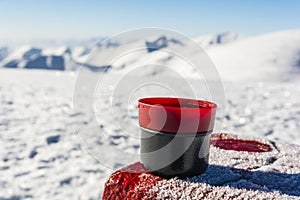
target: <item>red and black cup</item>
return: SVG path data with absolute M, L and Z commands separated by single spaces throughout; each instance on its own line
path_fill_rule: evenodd
M 182 178 L 195 176 L 204 172 L 208 165 L 209 154 L 210 136 L 213 130 L 216 110 L 216 104 L 207 101 L 179 98 L 154 97 L 140 99 L 138 103 L 139 123 L 141 130 L 141 152 L 140 159 L 146 170 L 156 175 L 166 178 L 178 177 Z

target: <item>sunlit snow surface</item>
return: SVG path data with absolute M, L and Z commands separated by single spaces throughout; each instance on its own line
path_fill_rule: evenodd
M 39 71 L 25 70 L 7 70 L 1 69 L 0 74 L 0 172 L 0 199 L 24 199 L 28 198 L 45 199 L 96 199 L 100 196 L 104 182 L 113 169 L 105 166 L 102 161 L 98 161 L 87 152 L 73 126 L 74 115 L 79 115 L 79 126 L 86 126 L 95 113 L 73 113 L 72 108 L 72 96 L 76 73 L 72 72 Z M 300 104 L 299 100 L 300 92 L 299 82 L 240 82 L 225 82 L 226 106 L 225 116 L 217 118 L 219 121 L 224 119 L 223 131 L 242 135 L 261 137 L 285 143 L 300 144 L 299 132 L 300 126 Z M 108 118 L 96 119 L 99 123 L 98 129 L 105 129 L 105 141 L 98 132 L 90 133 L 93 144 L 95 149 L 104 143 L 128 152 L 139 152 L 139 140 L 129 135 L 123 134 L 119 127 L 115 126 Z M 96 109 L 102 116 L 109 115 L 110 109 L 110 94 L 114 88 L 107 83 L 104 87 L 107 91 L 108 96 L 97 103 Z M 130 103 L 124 113 L 117 113 L 118 116 L 131 115 L 132 124 L 137 122 L 136 111 L 136 105 Z M 122 101 L 121 95 L 116 103 L 111 106 L 117 107 L 128 103 Z M 114 168 L 118 168 L 120 162 L 116 159 Z M 132 160 L 124 160 L 129 164 L 135 162 Z M 102 153 L 107 155 L 111 153 L 107 151 Z

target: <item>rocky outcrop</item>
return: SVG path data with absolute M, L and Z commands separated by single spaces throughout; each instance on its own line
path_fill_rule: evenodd
M 300 146 L 287 144 L 282 144 L 260 139 L 256 140 L 245 138 L 241 139 L 231 135 L 225 134 L 213 135 L 211 140 L 210 165 L 205 173 L 199 176 L 183 179 L 174 178 L 170 179 L 165 179 L 155 176 L 144 170 L 142 163 L 136 163 L 115 172 L 111 176 L 106 183 L 103 195 L 103 199 L 299 199 L 300 195 L 300 167 L 299 163 L 300 155 Z

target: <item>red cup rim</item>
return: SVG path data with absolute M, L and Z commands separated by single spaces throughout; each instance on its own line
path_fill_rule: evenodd
M 157 131 L 171 133 L 177 133 L 178 131 L 181 133 L 195 133 L 193 132 L 202 133 L 212 131 L 214 123 L 215 112 L 217 105 L 214 103 L 208 101 L 192 99 L 185 98 L 163 97 L 152 97 L 148 98 L 139 99 L 138 103 L 139 113 L 139 123 L 141 127 L 152 130 Z
M 184 108 L 193 109 L 209 109 L 216 108 L 217 106 L 215 103 L 207 101 L 185 98 L 164 97 L 163 97 L 151 97 L 147 98 L 143 98 L 138 100 L 138 103 L 141 104 L 150 106 L 162 107 L 160 106 L 167 107 L 176 108 L 180 109 Z M 166 100 L 176 100 L 178 103 L 179 104 L 173 105 L 175 104 L 165 104 L 166 102 Z M 178 102 L 183 102 L 181 103 Z

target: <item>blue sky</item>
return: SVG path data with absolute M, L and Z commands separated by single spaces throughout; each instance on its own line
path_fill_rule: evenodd
M 265 1 L 261 0 L 241 1 L 243 0 L 216 1 L 212 0 L 200 1 L 150 0 L 152 1 L 122 0 L 101 1 L 87 0 L 80 1 L 74 0 L 0 0 L 0 39 L 8 40 L 72 38 L 84 38 L 98 36 L 109 36 L 117 33 L 135 28 L 144 27 L 159 27 L 171 29 L 178 31 L 192 37 L 204 34 L 231 31 L 246 35 L 258 34 L 285 29 L 293 29 L 300 28 L 300 1 L 268 0 Z

